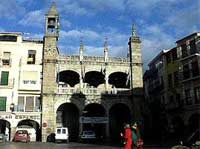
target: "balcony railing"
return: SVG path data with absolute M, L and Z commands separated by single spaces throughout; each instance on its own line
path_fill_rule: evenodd
M 27 108 L 24 106 L 19 105 L 15 105 L 14 110 L 16 112 L 27 112 L 25 109 Z M 35 106 L 35 107 L 32 108 L 34 109 L 27 111 L 30 112 L 41 112 L 41 110 L 39 106 Z
M 57 94 L 71 94 L 82 93 L 86 95 L 93 95 L 108 94 L 131 94 L 130 89 L 122 88 L 114 88 L 106 90 L 105 89 L 93 88 L 92 87 L 88 88 L 89 87 L 85 88 L 81 88 L 83 89 L 78 88 L 66 87 L 59 86 L 57 92 Z

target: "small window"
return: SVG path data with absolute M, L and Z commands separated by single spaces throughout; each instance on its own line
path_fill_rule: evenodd
M 66 134 L 66 129 L 62 129 L 62 134 Z
M 36 52 L 36 50 L 30 50 L 29 49 L 28 54 L 27 64 L 35 64 Z
M 188 45 L 184 44 L 182 46 L 181 44 L 182 54 L 183 58 L 184 57 L 188 56 L 187 47 L 187 46 Z
M 10 65 L 10 59 L 11 53 L 9 52 L 5 52 L 3 53 L 2 64 L 5 65 Z
M 17 36 L 13 35 L 1 35 L 0 37 L 0 41 L 12 42 L 16 42 L 17 40 Z
M 8 85 L 9 72 L 7 71 L 2 71 L 1 74 L 1 78 L 0 82 L 1 80 L 0 85 Z
M 7 97 L 0 97 L 0 111 L 6 111 L 6 105 Z
M 57 134 L 61 134 L 61 129 L 57 129 Z

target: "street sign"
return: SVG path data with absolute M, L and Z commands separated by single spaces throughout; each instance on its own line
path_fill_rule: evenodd
M 108 123 L 108 117 L 80 117 L 79 122 L 82 123 L 92 123 L 97 124 L 104 123 Z

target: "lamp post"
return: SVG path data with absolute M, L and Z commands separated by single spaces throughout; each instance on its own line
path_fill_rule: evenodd
M 14 103 L 11 103 L 10 106 L 10 111 L 13 112 L 14 110 Z

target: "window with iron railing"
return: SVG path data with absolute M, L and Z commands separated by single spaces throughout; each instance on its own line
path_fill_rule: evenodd
M 10 52 L 9 52 L 3 52 L 2 65 L 8 65 L 9 67 L 11 60 L 10 58 L 11 54 Z
M 16 107 L 17 111 L 20 112 L 40 112 L 40 97 L 38 96 L 18 96 L 18 105 Z
M 35 64 L 36 54 L 36 50 L 28 50 L 28 53 L 27 64 Z

